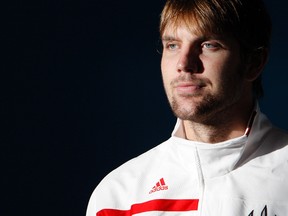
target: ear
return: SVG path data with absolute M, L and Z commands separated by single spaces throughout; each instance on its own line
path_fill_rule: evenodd
M 247 63 L 248 63 L 247 67 L 246 80 L 252 82 L 258 78 L 262 72 L 268 60 L 268 52 L 267 48 L 265 48 L 261 47 L 254 51 L 249 57 Z

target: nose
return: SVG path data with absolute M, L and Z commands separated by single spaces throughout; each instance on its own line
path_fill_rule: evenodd
M 186 52 L 182 52 L 179 57 L 179 59 L 177 63 L 177 70 L 180 74 L 180 72 L 193 73 L 199 73 L 200 71 L 201 66 L 201 62 L 199 58 L 199 56 L 197 52 L 192 50 L 187 50 Z

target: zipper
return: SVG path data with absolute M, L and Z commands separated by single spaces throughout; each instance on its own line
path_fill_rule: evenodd
M 195 149 L 195 159 L 197 172 L 198 176 L 199 188 L 199 204 L 198 208 L 199 216 L 203 215 L 202 214 L 202 211 L 204 196 L 205 185 L 204 178 L 201 166 L 200 159 L 197 147 Z

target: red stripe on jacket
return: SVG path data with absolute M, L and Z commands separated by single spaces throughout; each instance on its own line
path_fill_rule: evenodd
M 130 210 L 105 209 L 99 211 L 96 215 L 97 216 L 130 216 L 136 214 L 152 211 L 194 211 L 198 210 L 198 204 L 199 200 L 198 199 L 186 200 L 169 200 L 161 199 L 159 200 L 154 200 L 142 203 L 132 205 Z

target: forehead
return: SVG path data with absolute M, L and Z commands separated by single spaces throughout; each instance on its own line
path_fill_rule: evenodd
M 191 43 L 196 43 L 210 40 L 214 40 L 221 44 L 223 48 L 235 51 L 237 52 L 240 51 L 240 45 L 237 39 L 230 34 L 218 34 L 208 31 L 200 31 L 199 29 L 195 28 L 190 28 L 183 24 L 179 26 L 169 25 L 167 27 L 164 31 L 161 39 L 163 43 L 171 41 L 180 41 L 186 43 L 186 42 Z
M 184 35 L 195 35 L 199 36 L 202 35 L 206 35 L 210 34 L 208 32 L 204 32 L 199 29 L 196 25 L 186 25 L 185 23 L 181 22 L 180 24 L 180 22 L 176 24 L 175 23 L 171 23 L 167 24 L 165 28 L 162 33 L 162 38 L 165 37 L 169 36 L 178 37 Z
M 202 29 L 196 19 L 175 19 L 175 18 L 168 21 L 165 26 L 162 30 L 161 35 L 162 36 L 168 33 L 176 35 L 179 30 L 180 29 L 184 29 L 192 34 L 199 35 L 204 34 L 208 34 L 209 31 L 207 30 Z
M 195 38 L 200 39 L 211 39 L 228 40 L 232 39 L 232 38 L 225 34 L 217 34 L 210 31 L 204 31 L 201 29 L 196 25 L 188 25 L 183 22 L 177 24 L 173 23 L 167 25 L 162 34 L 162 40 L 182 39 L 185 38 L 189 40 L 194 40 Z

